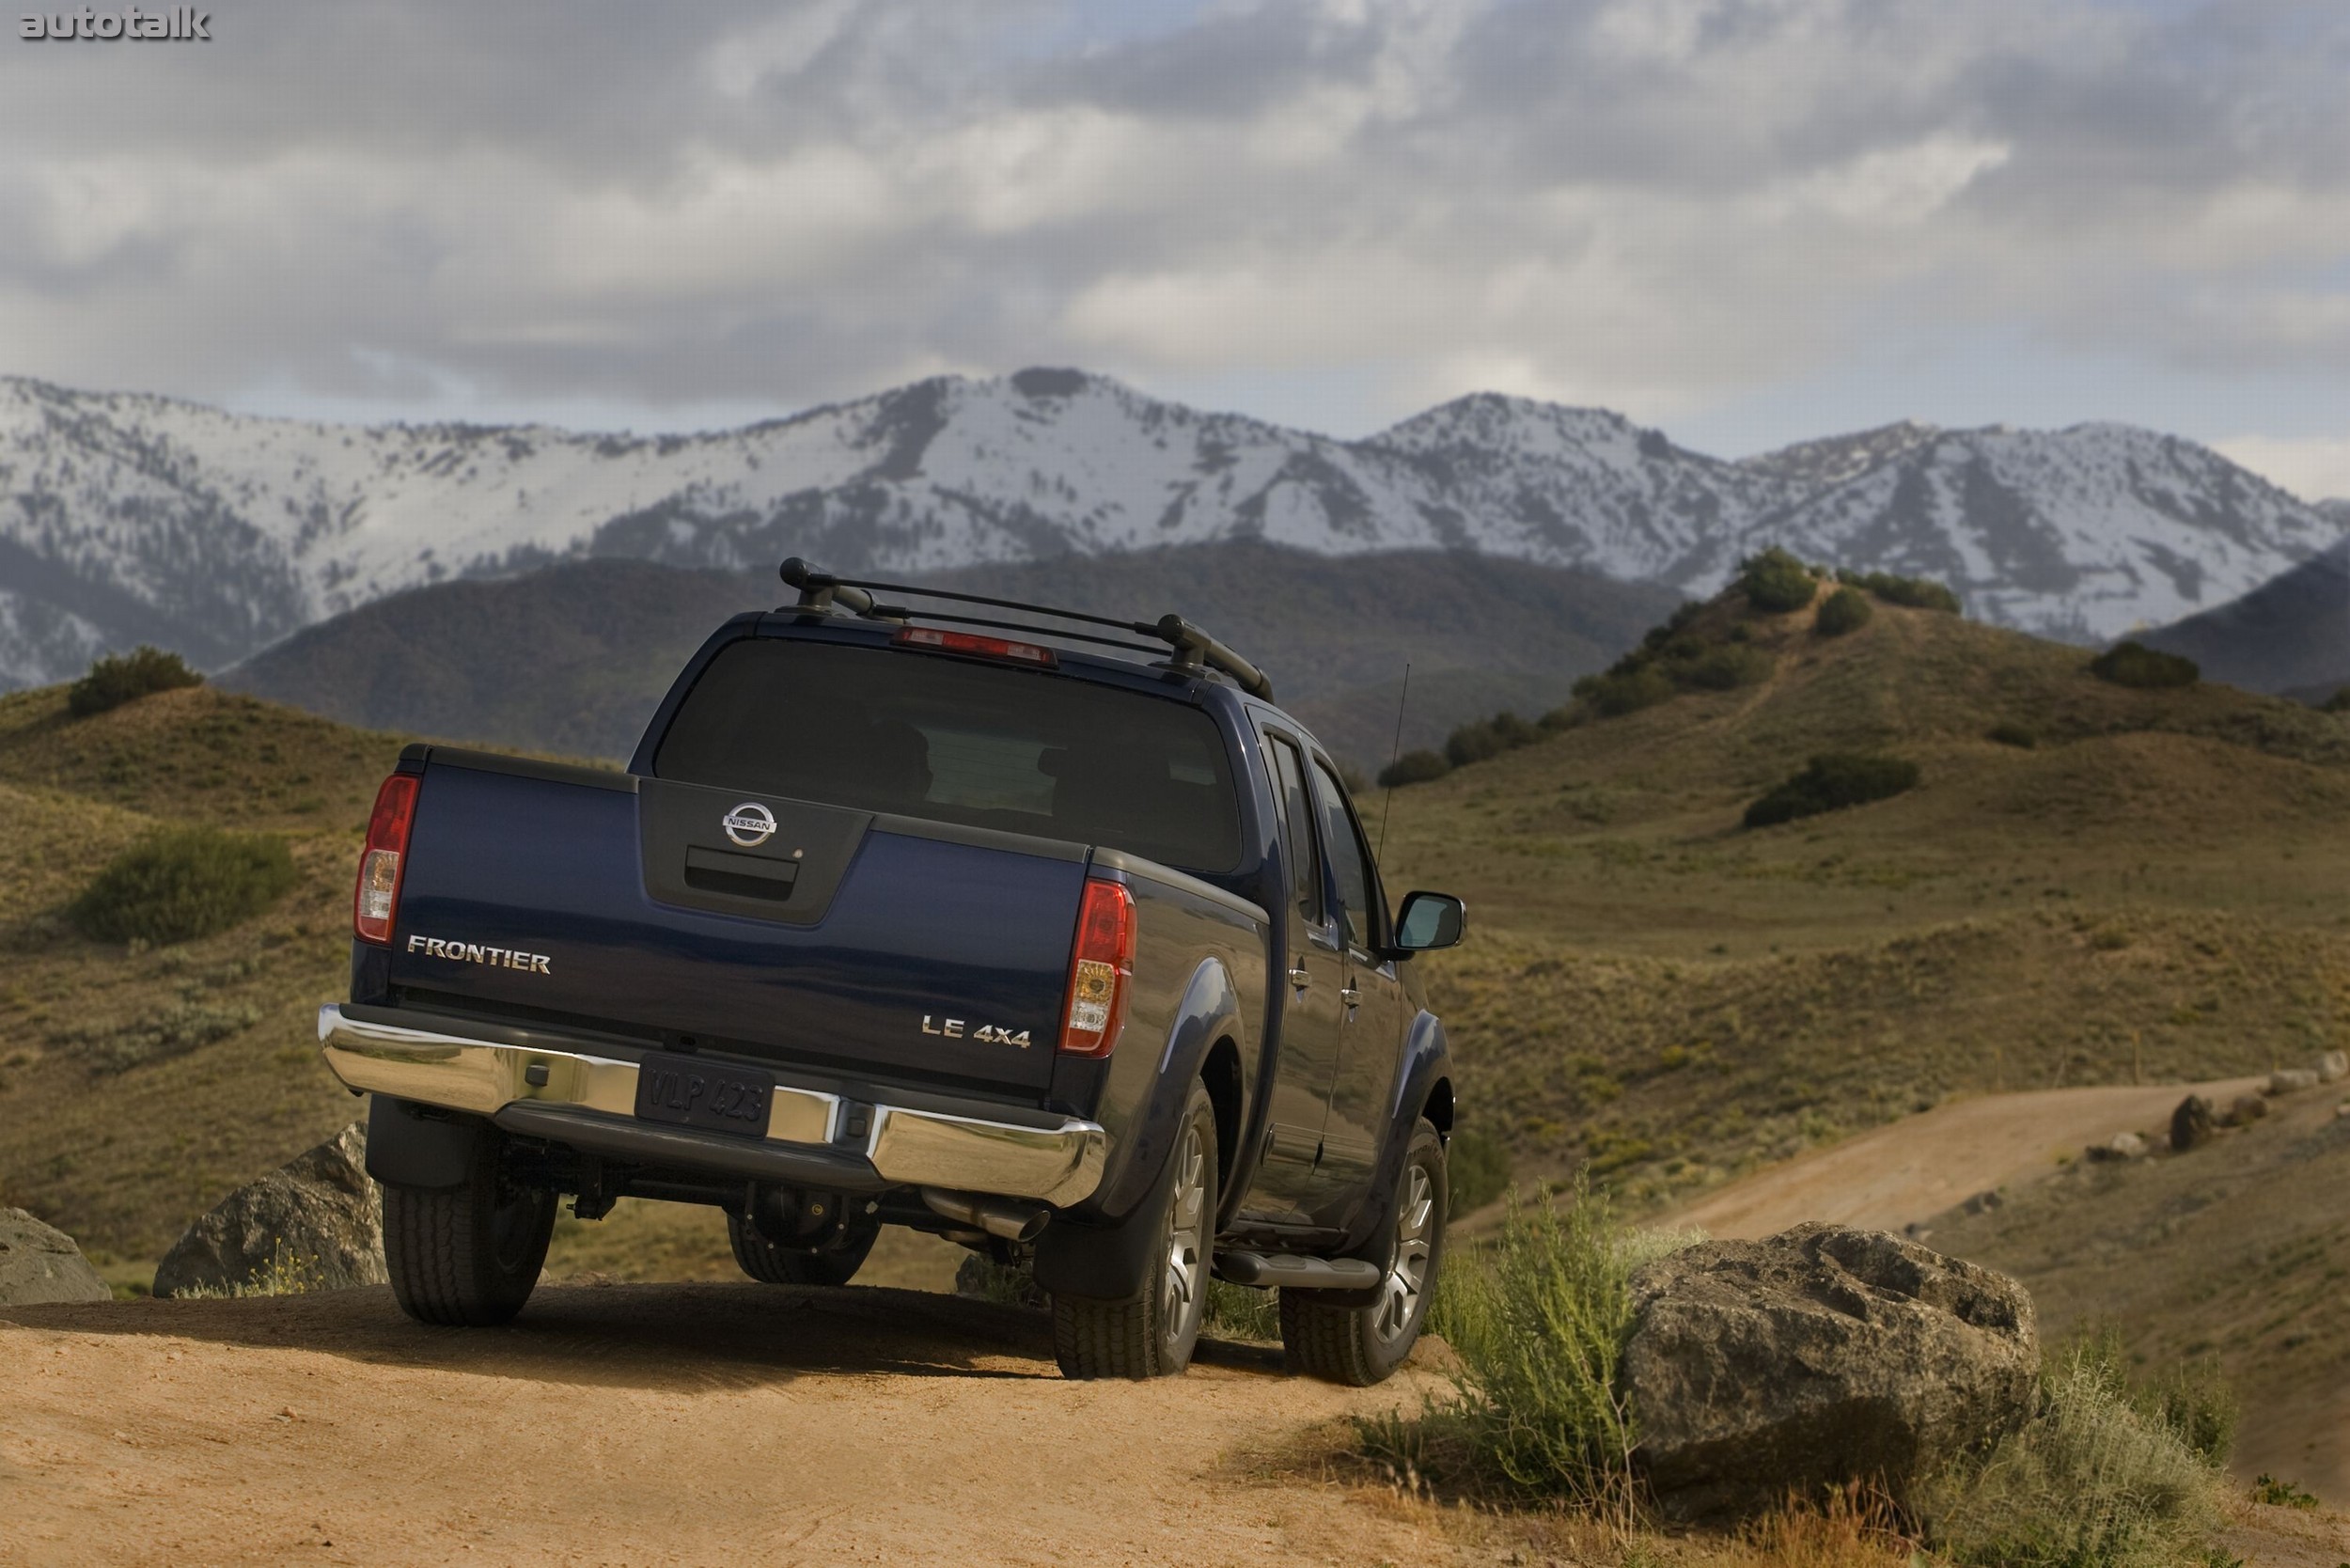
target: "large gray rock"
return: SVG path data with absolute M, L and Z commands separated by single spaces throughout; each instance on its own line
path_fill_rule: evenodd
M 1880 1480 L 1897 1497 L 1949 1459 L 2017 1427 L 2029 1412 L 2039 1360 L 2031 1299 L 2017 1281 L 1884 1233 L 1810 1223 L 1761 1242 L 1717 1241 L 1678 1252 L 1645 1267 L 1632 1280 L 1635 1324 L 1622 1361 L 1623 1386 L 1639 1426 L 1641 1464 L 1666 1513 L 1685 1521 L 1747 1514 L 1856 1479 Z
M 109 1300 L 112 1292 L 70 1236 L 19 1208 L 0 1208 L 0 1306 Z
M 197 1290 L 234 1292 L 274 1282 L 280 1288 L 332 1289 L 387 1281 L 383 1251 L 380 1190 L 365 1172 L 366 1123 L 356 1121 L 337 1137 L 307 1152 L 272 1174 L 235 1191 L 194 1223 L 167 1253 L 157 1270 L 152 1292 L 159 1297 Z

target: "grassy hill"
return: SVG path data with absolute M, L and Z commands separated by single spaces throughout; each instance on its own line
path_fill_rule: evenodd
M 341 1127 L 356 1107 L 317 1059 L 314 1009 L 337 995 L 347 977 L 350 886 L 368 808 L 401 741 L 204 687 L 159 694 L 87 719 L 70 718 L 61 688 L 0 697 L 0 1201 L 28 1207 L 83 1239 L 97 1258 L 133 1277 L 168 1247 L 191 1218 L 230 1189 Z M 79 936 L 63 913 L 110 858 L 149 832 L 169 823 L 200 823 L 286 838 L 299 875 L 295 886 L 265 913 L 216 936 L 140 951 Z
M 1447 886 L 1470 901 L 1472 941 L 1431 965 L 1473 1105 L 1533 1174 L 1560 1174 L 1588 1158 L 1639 1201 L 1659 1203 L 1816 1143 L 1966 1091 L 2265 1071 L 2350 1038 L 2350 722 L 2222 686 L 2136 691 L 2092 677 L 2084 652 L 1928 611 L 1878 604 L 1867 626 L 1832 640 L 1815 635 L 1812 610 L 1758 616 L 1732 594 L 1680 634 L 1704 646 L 1743 645 L 1768 656 L 1770 674 L 1742 690 L 1687 692 L 1619 718 L 1589 716 L 1533 745 L 1395 792 L 1385 862 L 1392 886 Z M 1819 752 L 1880 752 L 1918 763 L 1919 786 L 1895 798 L 1760 830 L 1741 826 L 1746 806 Z
M 1690 691 L 1618 718 L 1581 717 L 1532 745 L 1394 793 L 1385 860 L 1391 887 L 1447 886 L 1471 902 L 1471 943 L 1428 963 L 1465 1075 L 1465 1114 L 1509 1141 L 1526 1176 L 1560 1176 L 1589 1159 L 1639 1202 L 1662 1204 L 1757 1164 L 1958 1093 L 2265 1069 L 2350 1036 L 2350 720 L 2222 687 L 2127 690 L 2089 675 L 2084 651 L 1885 603 L 1850 635 L 1819 637 L 1810 610 L 1760 617 L 1732 595 L 1674 634 L 1709 649 L 1744 641 L 1769 674 L 1733 691 Z M 400 740 L 202 687 L 73 721 L 56 689 L 0 700 L 0 1201 L 33 1207 L 133 1274 L 217 1197 L 338 1127 L 355 1109 L 315 1059 L 310 1011 L 343 989 L 350 877 L 366 807 Z M 168 821 L 285 835 L 301 880 L 272 910 L 217 937 L 135 951 L 77 936 L 62 913 L 113 854 Z M 1757 831 L 1739 825 L 1747 804 L 1820 750 L 1883 750 L 1919 764 L 1919 786 L 1895 799 Z M 611 1223 L 578 1243 L 596 1268 L 634 1272 Z M 660 1270 L 715 1267 L 708 1226 L 693 1247 L 655 1247 Z M 2002 726 L 2029 728 L 2030 748 L 1986 738 Z

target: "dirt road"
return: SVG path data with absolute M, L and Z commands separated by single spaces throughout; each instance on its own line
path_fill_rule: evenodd
M 2041 1090 L 1985 1096 L 1946 1105 L 1739 1179 L 1669 1216 L 1669 1223 L 1696 1226 L 1719 1238 L 1760 1238 L 1812 1219 L 1896 1231 L 1951 1208 L 1974 1194 L 2054 1173 L 2060 1154 L 2079 1158 L 2085 1146 L 2124 1131 L 2151 1132 L 2166 1125 L 2172 1110 L 2189 1092 L 2201 1092 L 2222 1106 L 2265 1081 L 2248 1078 L 2196 1086 L 2106 1087 Z
M 546 1288 L 509 1329 L 440 1332 L 410 1324 L 382 1289 L 279 1299 L 16 1308 L 0 1316 L 0 1564 L 103 1561 L 370 1563 L 1420 1563 L 1456 1560 L 1424 1509 L 1378 1487 L 1326 1482 L 1293 1459 L 1344 1415 L 1416 1402 L 1429 1376 L 1410 1371 L 1382 1388 L 1357 1393 L 1279 1374 L 1277 1352 L 1212 1344 L 1187 1377 L 1141 1385 L 1060 1381 L 1043 1315 L 895 1290 L 798 1291 L 745 1283 Z

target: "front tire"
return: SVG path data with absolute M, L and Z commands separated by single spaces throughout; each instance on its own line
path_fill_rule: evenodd
M 1063 1375 L 1072 1379 L 1144 1378 L 1179 1374 L 1187 1368 L 1199 1337 L 1211 1268 L 1217 1200 L 1218 1159 L 1214 1109 L 1203 1084 L 1194 1082 L 1175 1135 L 1170 1192 L 1157 1222 L 1156 1241 L 1151 1255 L 1158 1263 L 1139 1301 L 1113 1302 L 1056 1294 L 1052 1300 L 1056 1356 Z
M 821 1250 L 785 1247 L 769 1240 L 755 1224 L 731 1212 L 727 1215 L 729 1240 L 736 1262 L 749 1278 L 764 1283 L 800 1285 L 844 1286 L 850 1282 L 869 1255 L 880 1231 L 878 1225 L 860 1228 L 845 1237 L 838 1247 Z
M 1438 1131 L 1424 1119 L 1417 1124 L 1401 1174 L 1391 1220 L 1391 1251 L 1374 1300 L 1367 1306 L 1340 1307 L 1317 1299 L 1320 1293 L 1288 1290 L 1279 1292 L 1282 1340 L 1290 1371 L 1356 1388 L 1377 1384 L 1391 1374 L 1415 1346 L 1434 1297 L 1444 1249 L 1449 1194 L 1445 1152 Z
M 476 1138 L 466 1181 L 454 1187 L 427 1189 L 384 1183 L 383 1198 L 385 1262 L 395 1294 L 402 1309 L 418 1322 L 446 1326 L 490 1326 L 510 1322 L 527 1300 L 541 1272 L 556 1216 L 556 1193 L 515 1181 L 506 1160 L 507 1139 L 493 1129 Z

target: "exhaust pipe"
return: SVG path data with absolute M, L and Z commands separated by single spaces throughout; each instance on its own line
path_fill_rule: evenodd
M 925 1186 L 919 1190 L 923 1201 L 933 1213 L 1007 1241 L 1023 1244 L 1034 1240 L 1050 1219 L 1050 1211 L 1040 1205 L 1022 1203 L 1008 1200 Z

